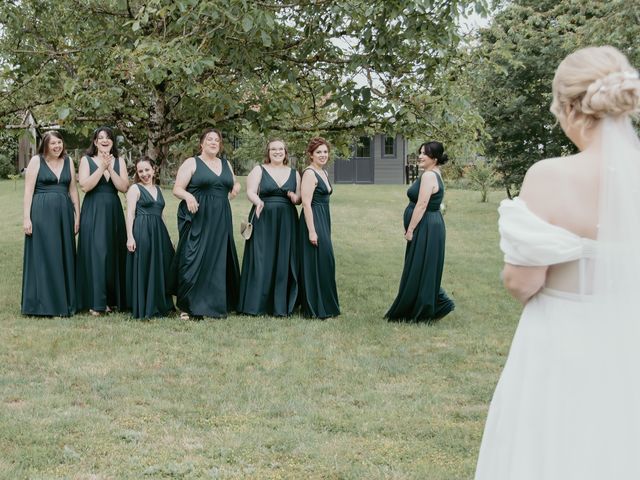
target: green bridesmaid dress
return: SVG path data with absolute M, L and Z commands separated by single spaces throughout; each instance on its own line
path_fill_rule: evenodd
M 312 206 L 314 225 L 318 238 L 318 247 L 312 245 L 309 241 L 309 234 L 303 211 L 300 217 L 299 251 L 300 257 L 300 300 L 303 316 L 322 319 L 337 316 L 340 312 L 335 276 L 335 259 L 331 239 L 331 224 L 329 198 L 332 193 L 332 187 L 328 187 L 324 179 L 313 169 L 306 169 L 313 171 L 317 179 L 317 184 L 313 194 L 311 206 Z
M 264 203 L 264 207 L 259 218 L 254 216 L 254 206 L 248 215 L 252 217 L 253 231 L 251 238 L 245 244 L 239 294 L 238 313 L 257 315 L 289 316 L 296 306 L 298 294 L 298 247 L 297 243 L 298 217 L 296 208 L 286 194 L 296 190 L 296 177 L 295 170 L 291 169 L 288 179 L 282 186 L 278 185 L 265 168 L 261 167 L 262 173 L 259 189 L 259 196 Z
M 187 189 L 199 203 L 198 211 L 194 214 L 189 213 L 185 200 L 180 202 L 177 213 L 179 236 L 179 241 L 174 262 L 177 278 L 177 305 L 180 310 L 194 316 L 203 316 L 220 318 L 225 316 L 237 306 L 240 274 L 238 260 L 232 232 L 232 215 L 228 195 L 234 185 L 233 176 L 226 160 L 222 160 L 222 169 L 220 175 L 215 174 L 200 158 L 195 156 L 196 168 Z
M 76 282 L 77 287 L 78 311 L 91 309 L 98 312 L 105 312 L 109 306 L 121 310 L 126 310 L 126 260 L 127 256 L 125 223 L 122 205 L 116 188 L 110 180 L 106 180 L 103 174 L 94 188 L 85 194 L 82 205 L 78 238 L 78 252 Z M 87 156 L 91 175 L 98 167 L 92 158 Z M 119 174 L 119 162 L 115 161 L 114 170 Z
M 426 211 L 414 231 L 412 240 L 406 244 L 404 267 L 397 297 L 385 317 L 393 321 L 432 321 L 443 317 L 454 309 L 454 303 L 441 287 L 441 281 L 444 263 L 446 230 L 440 208 L 444 195 L 444 185 L 439 174 L 435 173 L 439 188 L 438 192 L 430 196 Z M 406 192 L 410 201 L 404 213 L 404 229 L 408 228 L 419 194 L 422 176 L 420 176 Z
M 59 180 L 41 155 L 31 208 L 32 236 L 25 235 L 21 311 L 23 315 L 46 316 L 72 316 L 76 309 L 75 265 L 76 257 L 74 225 L 74 211 L 69 192 L 69 187 L 71 180 L 71 160 L 66 156 Z
M 169 285 L 169 281 L 174 254 L 174 250 L 165 224 L 162 218 L 165 202 L 161 189 L 157 187 L 157 196 L 156 200 L 144 186 L 137 184 L 140 195 L 136 205 L 136 212 L 133 228 L 133 234 L 136 244 L 135 252 L 129 252 L 127 260 L 127 283 L 128 304 L 134 318 L 148 318 L 166 315 L 174 309 L 173 301 Z

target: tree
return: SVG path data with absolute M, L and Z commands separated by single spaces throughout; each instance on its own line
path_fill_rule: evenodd
M 617 47 L 627 54 L 633 64 L 638 65 L 640 55 L 635 45 L 640 37 L 640 20 L 636 2 L 621 0 L 602 2 L 595 0 L 515 0 L 496 14 L 490 26 L 480 32 L 478 46 L 472 53 L 473 70 L 478 86 L 474 89 L 475 103 L 484 119 L 489 140 L 485 144 L 486 155 L 496 161 L 496 165 L 509 196 L 517 194 L 527 168 L 540 159 L 562 155 L 574 151 L 574 147 L 564 135 L 549 110 L 552 98 L 551 85 L 555 69 L 566 55 L 584 46 L 610 44 Z
M 132 146 L 160 162 L 194 145 L 193 138 L 204 126 L 215 125 L 230 133 L 249 128 L 259 132 L 293 132 L 343 134 L 367 128 L 408 134 L 429 129 L 460 143 L 474 133 L 478 119 L 469 115 L 469 125 L 459 122 L 441 123 L 441 117 L 428 114 L 448 110 L 448 99 L 433 91 L 440 71 L 454 52 L 459 39 L 454 28 L 457 16 L 472 4 L 482 12 L 485 1 L 455 0 L 266 0 L 262 1 L 224 0 L 7 0 L 0 5 L 0 62 L 0 122 L 14 112 L 30 107 L 39 118 L 63 123 L 66 128 L 86 134 L 101 123 L 116 126 Z

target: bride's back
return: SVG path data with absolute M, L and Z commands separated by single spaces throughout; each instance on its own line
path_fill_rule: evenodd
M 569 231 L 580 237 L 595 240 L 597 236 L 599 201 L 601 159 L 589 152 L 583 152 L 572 156 L 549 159 L 539 162 L 530 169 L 520 197 L 532 212 L 545 221 Z M 547 272 L 546 287 L 572 292 L 580 292 L 580 275 L 579 260 L 550 266 Z

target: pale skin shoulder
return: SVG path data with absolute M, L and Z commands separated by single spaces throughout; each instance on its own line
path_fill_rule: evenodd
M 179 199 L 185 201 L 189 212 L 193 214 L 197 213 L 199 205 L 195 197 L 190 193 L 186 189 L 196 169 L 196 162 L 195 157 L 189 157 L 181 165 L 178 170 L 173 190 L 173 194 Z
M 31 208 L 35 186 L 40 166 L 40 157 L 37 155 L 31 158 L 25 172 L 25 185 L 23 207 L 23 223 L 24 233 L 29 236 L 32 235 Z
M 301 203 L 301 196 L 300 192 L 301 184 L 301 179 L 300 174 L 296 171 L 295 170 L 296 180 L 296 192 L 290 191 L 286 194 L 294 205 L 297 205 Z
M 259 194 L 259 187 L 262 177 L 262 169 L 260 165 L 256 165 L 251 171 L 247 177 L 246 187 L 247 189 L 247 197 L 251 203 L 255 206 L 255 212 L 256 218 L 259 218 L 262 211 L 264 207 L 264 202 L 260 199 Z
M 135 219 L 137 202 L 140 197 L 140 192 L 138 184 L 134 184 L 129 187 L 126 195 L 127 205 L 126 225 L 127 239 L 127 250 L 134 253 L 136 249 L 136 243 L 133 234 L 133 224 Z
M 233 182 L 234 184 L 229 194 L 229 199 L 233 199 L 237 196 L 241 189 L 241 185 L 240 184 L 237 180 L 231 164 L 228 160 L 227 163 L 228 167 L 231 172 L 233 178 Z
M 73 205 L 74 211 L 74 233 L 78 234 L 79 230 L 80 220 L 80 203 L 79 196 L 77 188 L 76 180 L 75 165 L 73 159 L 70 157 L 68 157 L 71 176 L 71 180 L 69 186 L 69 194 Z
M 554 192 L 558 191 L 557 185 L 559 174 L 565 166 L 557 160 L 565 160 L 552 158 L 535 163 L 527 172 L 521 188 L 519 198 L 525 202 L 529 210 L 543 220 L 550 222 L 552 218 L 555 202 L 549 200 L 555 198 Z M 503 282 L 505 287 L 514 298 L 525 304 L 542 289 L 546 281 L 548 266 L 527 267 L 505 263 L 502 273 Z
M 431 195 L 437 193 L 439 189 L 436 173 L 432 171 L 426 171 L 421 175 L 421 180 L 419 194 L 409 225 L 405 233 L 405 239 L 412 242 L 414 230 L 420 222 L 427 208 Z
M 316 232 L 313 217 L 313 210 L 311 204 L 314 191 L 317 185 L 318 180 L 312 169 L 308 169 L 303 172 L 301 182 L 300 191 L 302 207 L 304 212 L 305 220 L 309 234 L 309 242 L 316 247 L 318 244 L 318 236 Z

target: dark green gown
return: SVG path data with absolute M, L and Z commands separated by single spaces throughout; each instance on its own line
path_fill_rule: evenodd
M 41 155 L 31 208 L 32 236 L 25 235 L 21 311 L 25 315 L 50 316 L 70 316 L 74 314 L 76 309 L 75 265 L 76 257 L 74 225 L 74 211 L 69 192 L 69 187 L 71 180 L 71 163 L 69 158 L 65 157 L 59 181 Z
M 126 310 L 126 260 L 127 256 L 126 239 L 126 229 L 122 205 L 117 190 L 110 179 L 106 180 L 103 174 L 94 188 L 85 194 L 82 205 L 78 238 L 78 253 L 76 283 L 77 287 L 78 311 L 91 309 L 102 313 L 109 307 L 114 307 L 120 310 Z M 92 158 L 87 156 L 91 175 L 98 167 Z M 119 174 L 119 162 L 115 161 L 114 171 Z
M 439 188 L 438 192 L 430 196 L 426 211 L 414 231 L 412 241 L 406 244 L 404 267 L 397 297 L 385 316 L 390 320 L 409 321 L 428 321 L 442 318 L 454 309 L 454 303 L 446 294 L 441 285 L 445 253 L 445 241 L 446 233 L 444 221 L 439 208 L 444 196 L 444 185 L 439 175 L 435 172 Z M 420 176 L 406 192 L 410 201 L 404 212 L 404 229 L 408 228 L 419 194 L 422 176 Z
M 296 190 L 296 172 L 292 168 L 286 182 L 280 187 L 266 169 L 262 168 L 262 174 L 258 194 L 265 204 L 259 219 L 254 216 L 255 206 L 251 210 L 249 216 L 252 220 L 253 228 L 252 236 L 245 244 L 237 312 L 253 315 L 289 316 L 297 304 L 298 290 L 298 247 L 297 243 L 298 217 L 296 208 L 287 196 L 287 192 Z
M 177 306 L 181 310 L 195 316 L 224 317 L 237 306 L 240 275 L 238 260 L 232 232 L 232 216 L 228 195 L 233 187 L 233 176 L 226 160 L 222 160 L 222 169 L 220 175 L 216 175 L 199 157 L 195 157 L 196 167 L 187 189 L 198 201 L 199 207 L 195 214 L 190 213 L 184 200 L 180 202 L 177 213 L 179 236 L 179 241 L 174 262 L 177 276 Z
M 136 244 L 136 249 L 133 253 L 129 252 L 127 260 L 127 284 L 128 303 L 134 318 L 149 318 L 157 316 L 164 316 L 174 309 L 173 301 L 169 286 L 169 281 L 174 251 L 166 226 L 162 218 L 162 213 L 165 206 L 165 201 L 161 190 L 158 186 L 156 200 L 144 186 L 137 184 L 140 194 L 136 207 L 136 212 L 133 228 L 133 234 Z
M 340 311 L 335 276 L 335 259 L 331 239 L 331 222 L 329 200 L 333 188 L 328 189 L 324 179 L 313 169 L 309 169 L 316 175 L 317 183 L 312 199 L 312 206 L 314 225 L 318 238 L 318 247 L 312 245 L 309 241 L 309 234 L 303 211 L 300 217 L 299 252 L 300 256 L 300 300 L 303 316 L 323 319 L 339 315 Z

